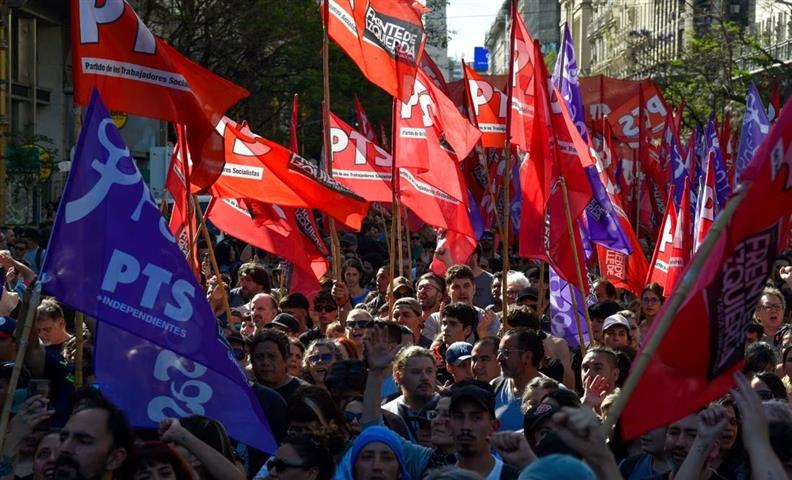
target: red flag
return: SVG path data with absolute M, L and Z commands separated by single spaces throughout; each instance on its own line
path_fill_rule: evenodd
M 591 188 L 583 168 L 593 164 L 588 145 L 581 137 L 559 93 L 554 89 L 548 92 L 548 74 L 537 43 L 533 42 L 534 80 L 531 94 L 535 100 L 535 118 L 525 127 L 530 128 L 530 146 L 527 157 L 520 168 L 520 183 L 523 194 L 520 225 L 519 242 L 520 256 L 546 260 L 564 280 L 578 286 L 577 267 L 574 261 L 573 249 L 577 249 L 578 258 L 582 265 L 583 257 L 578 228 L 573 228 L 574 242 L 570 240 L 566 214 L 566 207 L 559 181 L 563 176 L 568 193 L 568 200 L 572 223 L 578 219 L 592 198 Z M 522 20 L 516 15 L 514 23 L 519 30 Z M 522 85 L 518 85 L 514 90 L 526 91 Z
M 197 252 L 197 224 L 194 218 L 188 215 L 187 201 L 186 180 L 181 148 L 184 144 L 181 128 L 176 127 L 179 140 L 174 148 L 166 180 L 165 187 L 172 197 L 174 202 L 169 223 L 169 228 L 175 239 L 177 244 L 187 259 L 196 275 L 201 270 Z M 193 240 L 193 248 L 191 253 L 189 241 L 191 235 Z
M 535 102 L 540 101 L 536 95 L 535 75 L 538 63 L 543 61 L 541 57 L 534 57 L 533 40 L 516 9 L 516 3 L 512 2 L 511 18 L 516 20 L 512 22 L 510 46 L 511 50 L 510 63 L 511 81 L 507 83 L 508 104 L 510 109 L 509 114 L 509 135 L 511 143 L 518 146 L 522 152 L 530 152 L 532 138 L 535 133 L 536 123 L 534 118 L 542 118 L 536 110 Z
M 329 268 L 326 258 L 327 250 L 321 238 L 312 213 L 307 209 L 284 208 L 255 201 L 213 198 L 206 212 L 206 218 L 220 230 L 240 240 L 292 262 L 295 268 L 311 273 L 317 283 Z
M 505 144 L 507 103 L 507 95 L 485 80 L 472 69 L 463 63 L 463 68 L 468 101 L 477 126 L 482 133 L 481 143 L 484 147 L 503 148 Z
M 354 130 L 337 117 L 331 114 L 334 158 L 334 174 L 338 181 L 371 201 L 376 201 L 384 204 L 391 203 L 391 187 L 390 183 L 392 157 L 382 149 L 366 139 L 361 133 Z M 400 170 L 399 195 L 402 205 L 408 208 L 424 222 L 435 227 L 470 237 L 474 236 L 467 209 L 467 197 L 461 201 L 447 194 L 443 188 L 466 191 L 466 187 L 460 171 L 459 163 L 454 162 L 453 167 L 456 171 L 450 175 L 447 171 L 443 182 L 437 188 L 428 183 L 424 173 L 404 168 Z
M 466 192 L 459 189 L 459 184 L 455 182 L 445 182 L 450 172 L 458 171 L 458 162 L 467 156 L 479 140 L 481 132 L 472 125 L 459 112 L 453 102 L 428 79 L 422 71 L 418 71 L 412 96 L 404 103 L 394 103 L 397 137 L 393 140 L 397 168 L 415 168 L 429 184 L 442 189 L 446 193 L 459 200 L 466 200 Z M 440 187 L 444 182 L 450 190 Z
M 705 180 L 701 186 L 699 193 L 699 203 L 696 215 L 694 238 L 695 242 L 694 251 L 699 248 L 711 227 L 716 215 L 715 176 L 712 157 L 708 156 L 707 160 Z
M 109 109 L 183 124 L 187 126 L 188 141 L 194 164 L 191 170 L 191 183 L 206 189 L 222 173 L 224 160 L 221 154 L 209 140 L 217 123 L 230 107 L 249 94 L 246 90 L 218 76 L 189 60 L 151 32 L 142 22 L 127 2 L 117 1 L 100 2 L 72 0 L 72 42 L 75 103 L 87 105 L 92 89 L 96 88 Z
M 292 109 L 291 113 L 290 132 L 290 150 L 296 154 L 299 154 L 299 150 L 297 133 L 298 117 L 299 95 L 295 93 L 293 99 Z
M 437 235 L 437 247 L 447 249 L 452 260 L 453 264 L 466 264 L 471 254 L 474 252 L 477 242 L 475 238 L 450 230 L 438 230 Z M 445 263 L 437 258 L 433 258 L 430 267 L 430 271 L 439 276 L 444 276 L 448 267 Z
M 748 179 L 743 199 L 735 208 L 733 215 L 710 251 L 696 253 L 707 257 L 700 271 L 686 271 L 684 281 L 693 284 L 629 400 L 621 417 L 623 436 L 630 439 L 659 426 L 666 425 L 690 413 L 727 393 L 734 385 L 733 374 L 741 369 L 745 343 L 745 327 L 753 321 L 753 314 L 768 276 L 772 273 L 775 257 L 780 251 L 781 230 L 784 220 L 792 211 L 792 111 L 788 104 L 740 179 Z M 654 334 L 660 322 L 655 322 L 649 336 Z M 664 309 L 672 303 L 666 302 Z
M 673 186 L 669 195 L 670 202 L 665 203 L 666 212 L 649 271 L 649 276 L 645 283 L 656 282 L 664 286 L 664 296 L 670 296 L 677 282 L 681 277 L 682 272 L 689 260 L 692 248 L 692 243 L 690 229 L 690 208 L 688 179 L 685 179 L 685 186 L 679 210 L 675 208 L 673 201 Z
M 322 10 L 327 22 L 328 34 L 348 55 L 368 79 L 394 97 L 403 100 L 408 99 L 412 92 L 417 70 L 423 54 L 426 38 L 422 22 L 422 16 L 427 10 L 414 0 L 327 0 Z
M 450 97 L 448 84 L 446 82 L 442 72 L 429 55 L 422 55 L 420 63 L 420 67 L 423 72 L 440 91 L 442 91 L 445 95 Z
M 371 124 L 365 111 L 357 96 L 354 97 L 354 105 L 356 118 L 360 132 L 370 141 L 375 142 L 377 141 L 377 137 L 372 124 Z
M 683 116 L 686 103 L 686 98 L 683 96 L 678 106 L 675 116 L 675 127 L 677 132 L 681 131 Z
M 391 181 L 392 173 L 392 156 L 368 138 L 362 133 L 355 130 L 331 112 L 330 116 L 331 128 L 331 143 L 333 155 L 333 177 L 358 195 L 371 202 L 392 203 Z
M 339 183 L 316 165 L 283 147 L 255 134 L 244 124 L 238 125 L 230 119 L 226 119 L 218 127 L 225 139 L 226 163 L 224 173 L 212 187 L 212 193 L 215 197 L 232 199 L 245 198 L 285 207 L 314 208 L 324 212 L 353 229 L 358 230 L 369 204 Z

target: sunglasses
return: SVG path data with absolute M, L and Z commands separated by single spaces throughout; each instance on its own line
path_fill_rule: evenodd
M 321 354 L 317 354 L 311 355 L 307 357 L 309 363 L 314 364 L 321 362 L 326 363 L 330 363 L 333 359 L 333 354 L 329 353 L 325 353 Z
M 345 420 L 349 423 L 355 422 L 360 423 L 363 413 L 356 413 L 345 411 L 343 412 Z
M 305 464 L 300 464 L 292 463 L 282 459 L 276 458 L 270 458 L 266 463 L 267 468 L 269 472 L 276 471 L 284 471 L 288 469 L 307 469 L 311 468 L 311 465 Z
M 351 329 L 367 329 L 373 326 L 373 320 L 353 320 L 346 323 L 347 327 Z
M 314 310 L 317 312 L 331 312 L 337 310 L 337 306 L 336 305 L 328 304 L 322 304 L 314 306 Z

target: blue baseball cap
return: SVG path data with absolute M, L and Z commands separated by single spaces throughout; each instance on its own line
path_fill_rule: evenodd
M 445 359 L 446 363 L 451 365 L 458 366 L 464 361 L 472 358 L 472 352 L 473 346 L 468 342 L 453 342 L 446 350 Z
M 15 332 L 17 323 L 12 317 L 4 316 L 0 316 L 0 338 L 4 338 L 13 337 Z

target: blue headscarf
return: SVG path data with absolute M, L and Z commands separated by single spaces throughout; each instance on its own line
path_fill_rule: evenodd
M 374 426 L 364 429 L 361 433 L 355 440 L 350 450 L 350 457 L 352 470 L 354 473 L 354 466 L 361 451 L 365 446 L 371 443 L 380 442 L 388 446 L 392 451 L 398 461 L 401 474 L 401 480 L 412 480 L 405 466 L 402 446 L 400 441 L 393 432 L 386 428 L 381 426 Z

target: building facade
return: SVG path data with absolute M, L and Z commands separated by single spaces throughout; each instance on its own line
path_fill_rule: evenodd
M 558 27 L 560 19 L 560 3 L 556 0 L 517 0 L 517 7 L 531 35 L 540 42 L 543 53 L 547 54 L 558 51 L 560 43 L 560 31 Z M 510 0 L 505 0 L 498 13 L 485 38 L 485 47 L 490 51 L 490 65 L 489 74 L 506 74 L 508 70 L 510 19 Z
M 0 225 L 23 225 L 38 224 L 51 218 L 54 207 L 63 189 L 79 131 L 82 109 L 75 106 L 72 74 L 69 2 L 54 0 L 18 0 L 0 4 Z M 146 180 L 152 180 L 152 191 L 161 190 L 162 178 L 169 155 L 165 155 L 167 126 L 164 122 L 113 112 L 113 118 Z M 157 162 L 149 161 L 156 156 Z

